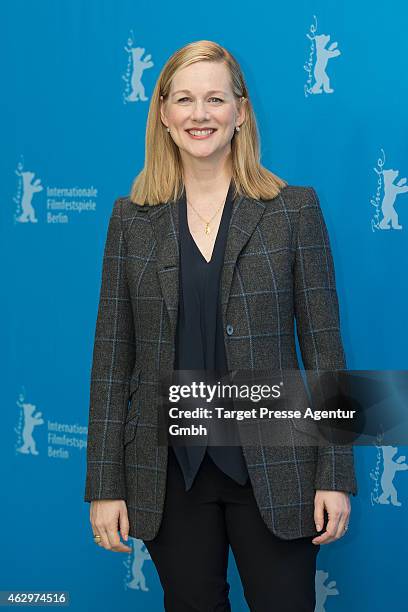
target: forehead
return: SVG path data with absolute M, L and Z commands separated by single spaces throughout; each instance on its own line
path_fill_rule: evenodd
M 206 93 L 209 91 L 222 91 L 227 92 L 231 91 L 230 82 L 230 77 L 228 69 L 224 63 L 204 61 L 200 61 L 181 69 L 177 71 L 172 80 L 170 91 L 173 92 L 180 90 L 187 90 L 193 93 Z

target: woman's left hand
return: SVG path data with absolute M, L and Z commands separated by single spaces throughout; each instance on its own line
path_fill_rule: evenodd
M 326 544 L 339 539 L 346 533 L 346 528 L 348 525 L 351 507 L 349 497 L 349 493 L 341 491 L 323 490 L 316 490 L 314 504 L 314 518 L 317 531 L 322 530 L 324 523 L 324 507 L 328 515 L 328 521 L 325 532 L 311 540 L 315 544 Z

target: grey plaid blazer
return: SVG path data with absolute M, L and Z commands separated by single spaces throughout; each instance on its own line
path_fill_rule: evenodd
M 168 448 L 158 444 L 157 428 L 158 372 L 173 370 L 178 305 L 179 268 L 177 200 L 153 206 L 141 206 L 132 203 L 127 196 L 115 200 L 108 228 L 103 260 L 100 296 L 96 325 L 91 376 L 85 501 L 101 499 L 125 499 L 127 504 L 131 537 L 152 540 L 160 528 L 165 498 Z M 220 285 L 222 313 L 229 370 L 262 369 L 299 369 L 295 346 L 294 319 L 305 370 L 328 370 L 347 369 L 341 338 L 334 268 L 327 230 L 316 192 L 312 187 L 287 185 L 273 200 L 265 201 L 242 196 L 235 199 L 230 222 Z M 357 495 L 352 446 L 298 446 L 300 430 L 310 426 L 298 419 L 289 422 L 288 445 L 272 448 L 260 444 L 242 446 L 257 504 L 266 526 L 280 538 L 289 539 L 317 535 L 314 520 L 314 495 L 316 489 L 341 490 Z

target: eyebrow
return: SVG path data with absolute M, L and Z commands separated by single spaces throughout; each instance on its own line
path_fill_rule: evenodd
M 221 90 L 211 90 L 207 92 L 207 95 L 215 93 L 220 93 L 224 95 L 227 95 L 226 92 L 225 92 Z M 187 89 L 181 89 L 183 90 L 178 90 L 172 94 L 174 96 L 180 93 L 192 93 Z

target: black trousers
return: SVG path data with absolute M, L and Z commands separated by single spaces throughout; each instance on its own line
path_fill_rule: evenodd
M 321 546 L 312 544 L 313 536 L 291 540 L 283 540 L 275 536 L 266 526 L 259 512 L 249 478 L 245 485 L 238 484 L 221 470 L 206 453 L 192 488 L 186 492 L 183 475 L 173 450 L 169 447 L 166 494 L 162 522 L 155 538 L 144 542 L 156 567 L 164 592 L 164 607 L 167 612 L 226 612 L 231 610 L 228 596 L 230 588 L 227 578 L 229 545 L 234 555 L 242 583 L 246 602 L 252 612 L 315 612 L 315 582 L 316 558 Z

